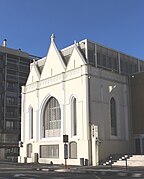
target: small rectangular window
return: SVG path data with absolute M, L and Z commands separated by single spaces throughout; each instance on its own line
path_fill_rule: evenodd
M 59 145 L 41 145 L 40 148 L 40 158 L 59 158 Z

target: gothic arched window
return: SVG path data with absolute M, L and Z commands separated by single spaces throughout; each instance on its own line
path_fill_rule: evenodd
M 77 104 L 76 99 L 77 98 L 73 97 L 71 103 L 71 116 L 72 120 L 71 118 L 72 126 L 72 136 L 78 135 L 77 134 Z
M 30 139 L 33 139 L 33 108 L 31 106 L 29 109 L 29 120 L 30 134 Z
M 113 136 L 117 136 L 117 117 L 116 112 L 117 114 L 116 107 L 116 102 L 114 98 L 112 97 L 110 101 L 110 110 L 111 124 L 111 135 Z
M 77 143 L 73 141 L 74 142 L 70 142 L 69 147 L 69 158 L 73 159 L 77 159 Z
M 53 137 L 60 136 L 61 122 L 61 112 L 60 105 L 57 99 L 53 97 L 51 97 L 46 104 L 44 111 L 44 137 Z

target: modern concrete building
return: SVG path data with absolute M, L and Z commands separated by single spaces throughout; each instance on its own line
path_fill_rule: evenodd
M 20 49 L 18 50 L 7 48 L 6 44 L 7 42 L 8 41 L 4 40 L 2 46 L 0 46 L 0 159 L 13 159 L 13 158 L 18 156 L 18 143 L 20 139 L 20 118 L 21 112 L 20 114 L 21 98 L 21 86 L 25 84 L 27 78 L 29 73 L 29 65 L 34 57 L 29 54 L 22 51 Z
M 34 161 L 50 163 L 51 161 L 54 163 L 64 163 L 64 150 L 63 135 L 68 135 L 68 156 L 67 163 L 70 164 L 78 165 L 84 160 L 90 164 L 95 165 L 112 154 L 123 154 L 137 152 L 134 141 L 135 135 L 134 131 L 139 131 L 139 129 L 135 129 L 132 114 L 131 79 L 131 74 L 140 73 L 144 70 L 144 61 L 112 49 L 103 46 L 86 39 L 79 42 L 74 42 L 74 44 L 61 50 L 58 50 L 55 43 L 55 38 L 52 34 L 50 47 L 47 56 L 35 62 L 31 63 L 29 76 L 26 83 L 22 88 L 22 105 L 21 128 L 21 140 L 24 146 L 20 148 L 19 162 L 34 162 Z M 140 132 L 144 135 L 144 129 Z
M 144 113 L 144 94 L 143 96 L 144 88 L 144 72 L 140 72 L 142 73 L 137 73 L 130 76 L 131 92 L 131 98 L 132 110 L 131 108 L 132 114 L 133 132 L 134 141 L 135 145 L 135 153 L 143 155 L 144 153 L 144 117 L 143 119 Z

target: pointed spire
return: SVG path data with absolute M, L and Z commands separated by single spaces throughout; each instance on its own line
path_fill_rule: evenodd
M 55 36 L 52 32 L 51 38 L 51 42 L 53 42 L 55 40 Z
M 74 42 L 75 46 L 77 42 L 76 41 L 75 39 Z

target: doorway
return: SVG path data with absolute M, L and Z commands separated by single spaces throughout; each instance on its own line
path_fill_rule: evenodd
M 139 155 L 141 154 L 142 156 L 144 153 L 144 137 L 138 137 L 140 138 L 135 138 L 135 153 Z

